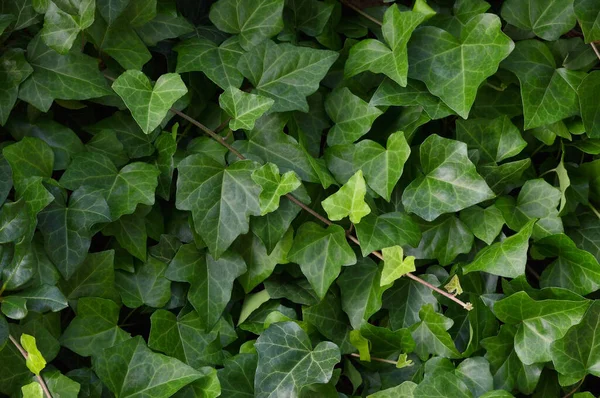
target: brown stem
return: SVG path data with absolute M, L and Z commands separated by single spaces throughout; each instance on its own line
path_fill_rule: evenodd
M 214 132 L 218 134 L 219 133 L 228 125 L 231 119 L 229 116 L 228 118 L 219 125 L 214 131 Z
M 344 0 L 340 0 L 342 4 L 352 9 L 362 16 L 376 24 L 380 26 L 382 26 L 382 22 L 373 17 L 365 12 L 364 11 L 348 1 Z
M 52 398 L 52 396 L 45 382 L 41 376 L 42 375 L 35 375 L 44 393 L 47 398 Z M 8 336 L 10 340 L 15 346 L 24 358 L 25 359 L 27 359 L 28 355 L 28 354 L 23 348 L 17 340 L 11 335 Z
M 568 398 L 577 392 L 582 385 L 585 380 L 585 376 L 572 390 L 563 396 L 563 398 Z
M 371 360 L 374 361 L 386 363 L 390 364 L 397 365 L 397 361 L 390 360 L 381 358 L 373 357 L 371 357 Z M 360 358 L 360 355 L 355 353 L 354 353 L 349 354 L 353 357 Z

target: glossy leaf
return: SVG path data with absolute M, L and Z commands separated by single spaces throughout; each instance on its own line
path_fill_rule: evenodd
M 365 203 L 364 199 L 366 192 L 366 184 L 361 170 L 359 170 L 334 194 L 330 196 L 321 203 L 324 209 L 327 213 L 330 219 L 336 221 L 348 216 L 352 223 L 358 224 L 362 218 L 371 212 L 370 207 Z
M 252 180 L 262 188 L 259 197 L 260 206 L 262 215 L 272 212 L 279 208 L 280 197 L 289 193 L 300 187 L 301 183 L 296 175 L 293 171 L 289 171 L 280 176 L 278 166 L 272 163 L 268 163 L 252 172 Z
M 399 278 L 409 272 L 414 272 L 416 269 L 414 263 L 414 257 L 410 256 L 404 257 L 404 253 L 401 246 L 394 246 L 382 249 L 382 254 L 384 258 L 384 264 L 380 281 L 380 286 L 384 286 L 392 283 Z

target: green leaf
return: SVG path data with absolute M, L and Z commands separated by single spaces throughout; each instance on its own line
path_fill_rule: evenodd
M 41 313 L 50 311 L 57 312 L 67 308 L 67 299 L 56 286 L 42 285 L 38 287 L 33 287 L 26 289 L 14 294 L 13 297 L 17 297 L 27 300 L 27 309 Z
M 35 381 L 22 387 L 21 388 L 22 393 L 24 398 L 42 398 L 44 397 L 44 393 L 40 384 L 36 381 Z
M 261 192 L 259 196 L 261 215 L 273 212 L 279 208 L 279 203 L 280 197 L 292 192 L 300 187 L 301 183 L 294 171 L 289 171 L 280 176 L 278 166 L 272 163 L 268 163 L 252 172 L 251 176 L 253 181 L 261 187 Z
M 364 217 L 356 227 L 357 234 L 361 245 L 361 250 L 364 256 L 374 251 L 393 246 L 397 244 L 405 245 L 418 246 L 421 239 L 421 232 L 417 224 L 413 221 L 411 217 L 403 213 L 397 212 L 383 214 L 378 216 L 371 214 Z
M 25 137 L 18 142 L 8 146 L 3 149 L 3 155 L 10 165 L 15 188 L 22 192 L 27 184 L 26 180 L 34 176 L 45 177 L 51 177 L 54 163 L 54 155 L 49 145 L 39 138 Z
M 400 385 L 382 390 L 373 394 L 368 395 L 367 398 L 394 398 L 398 397 L 407 398 L 414 398 L 414 392 L 417 386 L 418 385 L 411 381 L 405 381 Z
M 359 357 L 361 361 L 365 361 L 369 362 L 371 361 L 370 350 L 370 344 L 369 340 L 365 338 L 361 335 L 360 330 L 352 330 L 350 333 L 350 341 L 353 346 L 359 351 Z
M 572 71 L 562 68 L 556 68 L 556 63 L 549 49 L 543 42 L 535 40 L 527 40 L 519 42 L 510 56 L 503 62 L 502 67 L 514 73 L 518 78 L 521 85 L 521 92 L 525 122 L 524 124 L 525 130 L 551 124 L 579 113 L 579 105 L 577 89 L 585 76 L 584 72 Z
M 327 213 L 330 220 L 337 221 L 348 216 L 352 223 L 358 224 L 362 218 L 371 212 L 371 210 L 364 200 L 366 192 L 366 184 L 363 177 L 362 170 L 359 170 L 336 192 L 321 202 L 323 208 Z
M 489 206 L 485 209 L 476 205 L 463 210 L 460 213 L 460 219 L 472 232 L 475 236 L 489 245 L 491 245 L 496 238 L 500 233 L 504 224 L 504 219 L 500 210 L 494 205 Z
M 283 28 L 283 22 L 282 15 L 284 4 L 284 0 L 262 0 L 257 3 L 250 3 L 238 0 L 218 0 L 211 8 L 209 16 L 212 23 L 220 30 L 227 33 L 235 34 L 239 34 L 240 44 L 245 50 L 249 50 L 258 44 L 280 32 Z
M 27 305 L 27 301 L 25 298 L 13 296 L 3 297 L 1 308 L 2 313 L 9 318 L 18 320 L 22 319 L 26 317 L 28 313 Z M 0 346 L 2 346 L 1 342 Z
M 580 380 L 588 374 L 598 376 L 598 366 L 600 363 L 600 353 L 597 341 L 600 330 L 598 326 L 598 319 L 600 319 L 600 302 L 594 300 L 585 313 L 580 323 L 571 328 L 560 338 L 554 341 L 550 348 L 550 352 L 554 366 L 561 375 Z
M 339 182 L 345 183 L 357 170 L 362 170 L 368 186 L 388 201 L 390 201 L 392 192 L 403 172 L 404 166 L 410 154 L 410 149 L 403 132 L 396 132 L 389 136 L 387 142 L 387 150 L 377 143 L 370 140 L 362 140 L 355 144 L 340 145 L 328 148 L 325 155 L 329 169 Z
M 185 18 L 179 14 L 175 3 L 167 2 L 157 2 L 154 0 L 145 1 L 139 0 L 130 0 L 131 8 L 137 33 L 147 46 L 154 46 L 159 42 L 166 39 L 175 38 L 190 33 L 194 31 L 194 26 Z M 131 14 L 126 10 L 125 15 Z
M 121 97 L 131 112 L 134 119 L 146 134 L 150 134 L 162 121 L 173 104 L 180 98 L 188 92 L 188 90 L 178 74 L 174 73 L 162 74 L 153 86 L 147 77 L 143 72 L 134 70 L 128 70 L 117 78 L 112 85 L 113 90 Z
M 351 267 L 346 267 L 337 280 L 337 283 L 340 288 L 342 309 L 348 316 L 351 326 L 355 329 L 360 329 L 363 320 L 368 320 L 370 316 L 376 313 L 382 307 L 382 295 L 390 286 L 380 286 L 380 281 L 382 274 L 380 269 L 377 264 L 368 258 L 363 258 Z
M 68 5 L 59 3 L 58 5 L 52 1 L 48 1 L 48 6 L 45 12 L 43 29 L 40 32 L 40 36 L 46 45 L 61 54 L 65 54 L 69 52 L 79 32 L 89 27 L 94 22 L 95 0 L 81 0 L 76 3 L 72 3 Z
M 120 306 L 113 301 L 95 297 L 83 297 L 78 300 L 77 311 L 77 315 L 70 323 L 60 338 L 61 345 L 82 356 L 86 357 L 100 354 L 105 348 L 109 348 L 129 339 L 130 335 L 118 326 Z
M 273 98 L 275 102 L 270 112 L 281 112 L 295 110 L 308 112 L 309 108 L 306 97 L 314 93 L 318 88 L 319 83 L 337 58 L 338 54 L 332 51 L 293 46 L 289 44 L 276 44 L 271 41 L 267 40 L 241 56 L 237 66 L 239 70 L 252 84 L 257 90 L 258 94 L 268 97 Z M 272 2 L 275 0 L 263 0 Z
M 335 124 L 329 131 L 327 135 L 327 142 L 329 146 L 346 144 L 350 144 L 357 140 L 369 131 L 375 119 L 380 116 L 383 112 L 377 108 L 370 105 L 354 94 L 347 88 L 343 88 L 334 90 L 327 98 L 325 102 L 325 109 L 328 115 Z
M 559 234 L 546 237 L 536 242 L 535 249 L 541 254 L 547 257 L 557 257 L 554 261 L 546 267 L 542 273 L 540 280 L 541 287 L 560 287 L 568 289 L 580 295 L 586 295 L 592 292 L 597 291 L 600 287 L 600 265 L 595 257 L 587 251 L 578 248 L 570 238 L 563 234 Z
M 585 42 L 588 43 L 595 41 L 600 40 L 600 31 L 598 27 L 598 20 L 600 17 L 600 6 L 592 0 L 575 0 L 573 3 L 573 7 L 574 13 L 580 25 L 584 35 Z
M 34 70 L 25 59 L 25 52 L 20 49 L 8 49 L 0 58 L 0 92 L 1 96 L 0 103 L 0 125 L 6 124 L 9 116 L 17 100 L 19 84 L 26 79 Z M 2 24 L 2 19 L 0 16 L 0 28 Z
M 198 370 L 202 377 L 191 384 L 185 387 L 175 394 L 174 396 L 180 398 L 185 397 L 194 398 L 192 397 L 215 398 L 221 395 L 221 386 L 217 374 L 217 369 L 210 367 L 203 367 Z
M 114 249 L 95 253 L 88 253 L 81 267 L 70 277 L 68 281 L 62 281 L 58 284 L 60 289 L 69 300 L 74 300 L 86 297 L 95 297 L 117 300 L 119 296 L 116 290 L 114 282 L 114 266 L 115 254 Z
M 254 380 L 257 363 L 257 354 L 242 353 L 228 359 L 224 363 L 224 368 L 218 370 L 218 377 L 221 384 L 221 392 L 223 397 L 242 398 L 254 397 Z
M 64 55 L 59 54 L 46 46 L 38 36 L 29 42 L 27 49 L 27 60 L 34 70 L 33 74 L 20 85 L 19 92 L 19 99 L 27 102 L 44 112 L 48 111 L 54 99 L 77 100 L 96 98 L 112 94 L 104 78 L 97 68 L 97 61 L 93 58 L 74 50 Z
M 600 73 L 596 72 L 590 72 L 582 81 L 577 90 L 581 112 L 581 116 L 585 127 L 586 134 L 591 138 L 600 138 L 600 129 L 598 126 L 600 122 L 600 116 L 597 111 L 597 107 L 593 99 L 595 94 L 600 86 Z
M 186 385 L 201 377 L 200 373 L 176 359 L 152 352 L 146 345 L 141 337 L 138 336 L 102 351 L 98 355 L 93 357 L 93 367 L 98 376 L 114 394 L 124 398 L 136 396 L 140 397 L 161 396 L 170 396 Z
M 295 30 L 299 30 L 310 36 L 318 36 L 322 34 L 330 18 L 335 7 L 335 4 L 312 0 L 301 0 L 299 1 L 287 1 L 285 6 L 283 15 L 286 28 L 292 27 Z
M 362 40 L 351 48 L 349 56 L 344 69 L 344 75 L 348 78 L 365 71 L 370 71 L 374 73 L 383 73 L 402 87 L 407 86 L 408 63 L 407 44 L 417 26 L 433 15 L 435 11 L 428 7 L 425 1 L 415 2 L 413 11 L 401 12 L 397 6 L 393 5 L 387 9 L 383 17 L 382 34 L 387 45 L 373 39 Z
M 57 370 L 52 370 L 52 371 L 44 373 L 44 378 L 48 387 L 48 389 L 53 396 L 58 396 L 66 398 L 78 398 L 81 387 L 80 384 L 72 380 L 68 377 L 63 375 Z
M 470 390 L 474 397 L 480 397 L 488 391 L 493 390 L 493 378 L 489 368 L 489 363 L 484 357 L 472 357 L 466 359 L 459 364 L 455 370 L 455 374 Z
M 526 365 L 551 361 L 550 349 L 552 342 L 563 337 L 570 327 L 579 323 L 590 304 L 588 301 L 547 300 L 535 301 L 524 292 L 519 292 L 495 303 L 493 310 L 498 319 L 505 323 L 518 326 L 515 336 L 515 351 L 521 361 Z
M 424 27 L 416 31 L 412 37 L 408 48 L 409 56 L 409 77 L 424 82 L 431 93 L 441 98 L 448 106 L 462 117 L 466 119 L 474 102 L 478 87 L 488 77 L 492 75 L 497 71 L 499 63 L 509 55 L 514 47 L 513 43 L 501 30 L 501 20 L 493 14 L 481 14 L 473 17 L 463 26 L 458 37 L 442 29 L 431 26 Z
M 122 14 L 129 4 L 129 0 L 96 0 L 99 13 L 110 26 Z
M 384 264 L 380 280 L 380 286 L 384 286 L 392 283 L 399 278 L 409 272 L 413 272 L 416 270 L 414 262 L 414 257 L 410 256 L 404 257 L 404 253 L 402 247 L 398 246 L 391 246 L 393 247 L 383 248 L 382 253 L 384 260 Z
M 383 299 L 383 307 L 389 310 L 389 315 L 390 325 L 393 330 L 410 327 L 420 321 L 419 312 L 424 305 L 431 304 L 434 310 L 438 310 L 439 306 L 438 302 L 431 289 L 411 279 L 405 278 L 401 278 L 395 283 L 393 287 L 384 294 Z M 438 287 L 440 283 L 436 276 L 429 274 L 419 276 L 424 280 L 434 286 Z
M 524 1 L 514 0 L 509 0 L 503 3 L 501 13 L 502 17 L 511 24 L 520 29 L 533 32 L 536 35 L 545 40 L 550 41 L 556 40 L 562 35 L 572 29 L 576 25 L 576 20 L 573 8 L 573 0 L 561 1 L 551 0 L 547 1 L 539 0 L 528 0 Z
M 254 162 L 248 160 L 236 162 L 226 168 L 214 160 L 201 155 L 190 155 L 178 164 L 178 173 L 176 207 L 181 210 L 188 210 L 192 212 L 195 227 L 197 232 L 207 244 L 214 257 L 218 259 L 239 235 L 247 233 L 249 228 L 248 221 L 250 215 L 258 216 L 261 212 L 258 199 L 260 188 L 250 177 L 257 166 Z M 221 192 L 227 192 L 226 196 L 221 196 Z
M 138 264 L 133 273 L 125 272 L 119 270 L 115 272 L 115 282 L 124 304 L 128 307 L 135 308 L 145 305 L 156 308 L 160 308 L 167 304 L 171 296 L 171 282 L 165 276 L 167 264 L 150 256 L 145 264 Z
M 527 253 L 529 246 L 528 242 L 533 230 L 534 222 L 533 220 L 527 223 L 518 233 L 500 242 L 495 243 L 480 250 L 474 260 L 463 267 L 463 273 L 466 274 L 476 271 L 481 271 L 504 277 L 515 278 L 525 273 L 527 258 Z
M 167 201 L 170 197 L 173 174 L 175 166 L 174 158 L 177 148 L 177 143 L 174 137 L 167 133 L 162 133 L 156 140 L 155 144 L 158 154 L 156 161 L 156 165 L 160 172 L 158 180 L 157 194 Z
M 447 358 L 460 358 L 460 354 L 456 348 L 454 343 L 447 330 L 451 328 L 454 322 L 449 318 L 435 312 L 434 307 L 430 304 L 426 304 L 419 310 L 419 317 L 421 322 L 417 323 L 410 328 L 411 334 L 416 344 L 415 352 L 421 360 L 425 360 L 432 354 Z
M 428 221 L 433 221 L 442 214 L 455 212 L 494 197 L 493 193 L 483 179 L 478 173 L 468 157 L 466 144 L 461 142 L 443 138 L 437 135 L 432 135 L 421 144 L 420 151 L 421 166 L 425 175 L 413 180 L 405 190 L 402 197 L 403 204 L 408 212 L 412 212 Z
M 147 242 L 148 236 L 145 222 L 139 221 L 148 215 L 150 208 L 143 206 L 138 206 L 134 214 L 121 216 L 118 220 L 105 226 L 101 232 L 106 236 L 114 236 L 121 247 L 128 251 L 132 255 L 142 261 L 146 261 L 147 247 Z
M 185 41 L 177 45 L 174 49 L 178 54 L 176 71 L 179 73 L 195 71 L 200 71 L 206 74 L 207 77 L 224 90 L 230 87 L 238 88 L 242 85 L 243 77 L 237 67 L 238 62 L 241 56 L 244 52 L 240 45 L 238 35 L 225 40 L 222 44 L 218 45 L 209 40 L 201 38 L 193 38 Z
M 40 375 L 40 373 L 45 367 L 47 363 L 42 354 L 39 350 L 36 343 L 36 338 L 30 335 L 23 333 L 20 338 L 20 341 L 23 348 L 27 353 L 26 361 L 26 365 L 29 370 L 36 375 Z
M 329 287 L 338 276 L 343 265 L 352 265 L 356 263 L 356 256 L 347 242 L 344 229 L 337 225 L 332 225 L 325 229 L 312 222 L 306 222 L 298 229 L 291 249 L 288 254 L 288 260 L 299 264 L 304 274 L 321 300 L 325 295 Z
M 297 396 L 302 388 L 308 385 L 316 383 L 327 383 L 332 376 L 333 366 L 340 361 L 340 355 L 339 348 L 331 342 L 321 342 L 313 348 L 308 336 L 295 322 L 273 323 L 258 339 L 255 345 L 258 355 L 258 364 L 255 379 L 255 396 L 261 398 L 279 396 Z M 277 361 L 272 361 L 272 358 L 277 358 Z
M 415 397 L 432 398 L 447 396 L 459 398 L 472 398 L 473 396 L 467 386 L 459 378 L 451 372 L 441 371 L 427 377 L 415 388 L 413 393 Z
M 150 332 L 149 345 L 152 349 L 163 352 L 168 355 L 178 359 L 197 370 L 206 365 L 222 365 L 223 357 L 218 331 L 203 332 L 201 319 L 195 311 L 176 317 L 173 313 L 163 310 L 158 310 L 151 315 L 152 326 Z
M 518 129 L 507 116 L 502 116 L 491 120 L 487 119 L 457 120 L 457 127 L 456 136 L 458 140 L 466 143 L 469 149 L 478 150 L 479 156 L 479 164 L 496 163 L 518 154 L 526 147 L 527 143 L 523 139 Z
M 221 107 L 233 119 L 229 122 L 229 126 L 233 131 L 242 129 L 251 130 L 254 128 L 255 121 L 271 108 L 274 103 L 273 99 L 261 96 L 243 92 L 235 87 L 228 87 L 225 91 L 219 98 L 219 103 Z

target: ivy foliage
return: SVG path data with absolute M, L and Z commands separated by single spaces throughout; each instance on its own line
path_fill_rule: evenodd
M 598 0 L 412 0 L 0 0 L 0 395 L 14 397 L 127 397 L 396 398 L 592 397 L 600 393 L 600 127 L 600 51 L 600 6 Z

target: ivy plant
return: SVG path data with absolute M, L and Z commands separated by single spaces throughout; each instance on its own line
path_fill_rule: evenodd
M 600 71 L 600 4 L 593 0 L 269 0 L 0 0 L 0 396 L 29 398 L 99 397 L 419 398 L 592 397 L 600 395 Z

